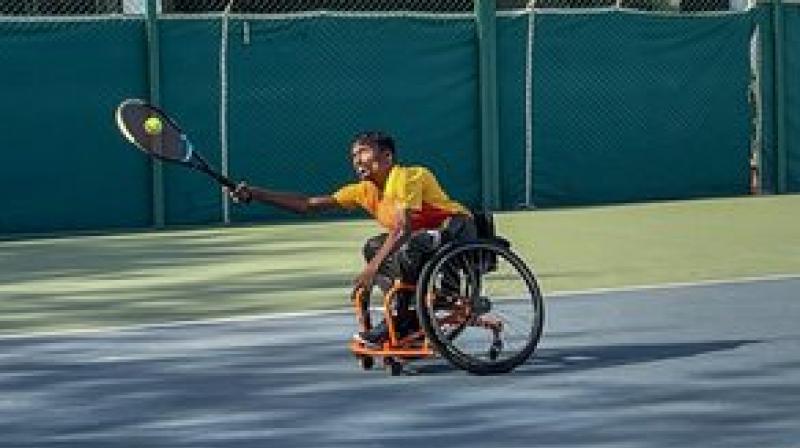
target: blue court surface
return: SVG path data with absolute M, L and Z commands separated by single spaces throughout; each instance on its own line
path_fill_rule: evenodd
M 547 327 L 534 359 L 508 375 L 479 377 L 456 370 L 440 359 L 417 364 L 411 375 L 392 377 L 382 370 L 361 371 L 345 345 L 354 328 L 353 316 L 344 312 L 301 316 L 146 327 L 88 333 L 0 338 L 0 447 L 415 447 L 438 446 L 481 447 L 797 447 L 800 442 L 800 278 L 780 279 L 591 293 L 547 299 Z

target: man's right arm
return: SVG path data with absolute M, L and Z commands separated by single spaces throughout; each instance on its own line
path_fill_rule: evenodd
M 303 214 L 313 212 L 326 210 L 339 207 L 338 202 L 331 196 L 324 196 L 310 197 L 298 193 L 274 191 L 258 187 L 248 185 L 242 181 L 235 190 L 231 192 L 231 196 L 235 201 L 242 202 L 256 201 L 262 203 L 271 205 L 297 213 Z

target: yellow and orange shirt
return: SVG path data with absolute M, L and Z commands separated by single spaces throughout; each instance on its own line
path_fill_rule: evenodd
M 410 213 L 412 230 L 429 229 L 436 229 L 450 216 L 461 214 L 469 215 L 468 210 L 460 204 L 450 199 L 441 187 L 433 174 L 427 168 L 419 166 L 400 166 L 396 165 L 392 168 L 382 193 L 371 181 L 363 181 L 344 186 L 332 195 L 339 205 L 346 208 L 362 207 L 383 226 L 390 229 L 394 227 L 398 209 L 408 209 Z

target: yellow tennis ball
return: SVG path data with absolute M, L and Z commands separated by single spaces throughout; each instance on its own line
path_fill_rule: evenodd
M 144 122 L 144 128 L 146 133 L 152 135 L 156 135 L 162 133 L 163 125 L 161 119 L 155 116 L 147 118 Z

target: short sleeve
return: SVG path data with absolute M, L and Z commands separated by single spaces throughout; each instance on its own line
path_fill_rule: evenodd
M 349 184 L 344 186 L 331 195 L 337 203 L 342 207 L 349 209 L 355 208 L 364 203 L 365 199 L 365 194 L 363 186 L 359 183 L 354 184 Z

